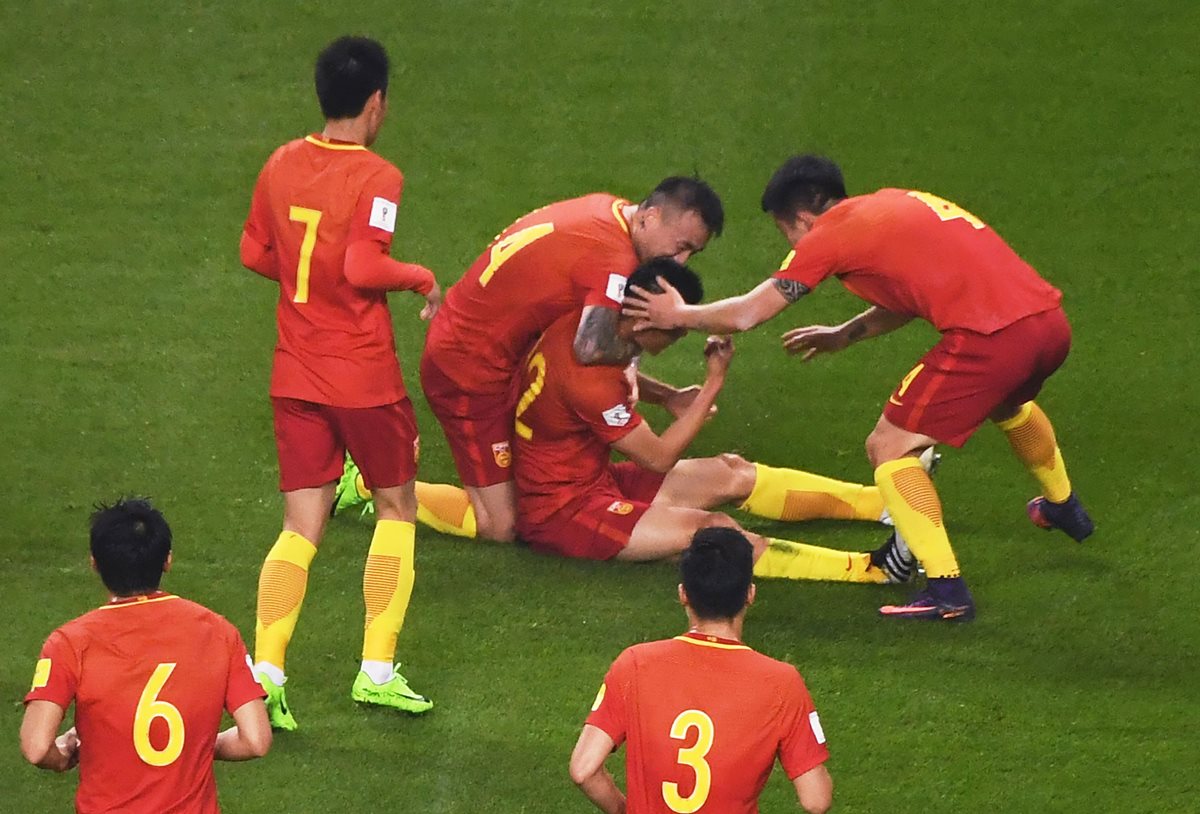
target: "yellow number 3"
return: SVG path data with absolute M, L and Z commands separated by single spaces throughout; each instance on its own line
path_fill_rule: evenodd
M 185 739 L 185 728 L 182 716 L 178 708 L 169 702 L 160 700 L 158 696 L 175 668 L 176 663 L 159 663 L 155 669 L 143 690 L 136 709 L 133 731 L 135 749 L 140 759 L 148 765 L 158 767 L 168 766 L 177 760 L 182 752 Z M 157 749 L 150 743 L 150 729 L 154 718 L 163 718 L 169 731 L 167 742 L 162 749 Z
M 678 783 L 662 782 L 662 793 L 664 801 L 672 811 L 687 814 L 698 811 L 706 802 L 711 788 L 711 768 L 704 759 L 713 745 L 714 726 L 710 717 L 702 710 L 690 709 L 681 713 L 675 718 L 670 731 L 670 738 L 684 740 L 691 728 L 697 729 L 697 739 L 693 746 L 678 749 L 678 762 L 692 769 L 696 776 L 695 787 L 688 797 L 680 796 Z
M 951 202 L 930 193 L 917 191 L 909 191 L 908 196 L 918 199 L 927 206 L 943 221 L 949 221 L 959 219 L 964 220 L 971 224 L 974 229 L 982 229 L 986 227 L 983 221 L 966 210 Z

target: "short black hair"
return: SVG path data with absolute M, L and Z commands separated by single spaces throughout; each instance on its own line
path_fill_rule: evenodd
M 695 533 L 689 546 L 682 553 L 679 565 L 681 580 L 690 606 L 698 618 L 711 620 L 731 619 L 739 614 L 746 605 L 753 573 L 753 547 L 742 532 L 731 527 L 708 527 Z
M 323 115 L 330 120 L 352 118 L 361 114 L 369 98 L 378 90 L 386 94 L 388 85 L 389 61 L 384 47 L 373 39 L 355 36 L 343 36 L 330 44 L 318 55 L 315 66 L 315 82 L 317 95 Z
M 792 156 L 772 175 L 766 186 L 761 199 L 762 210 L 778 217 L 793 218 L 798 212 L 805 211 L 820 215 L 833 204 L 847 197 L 842 171 L 834 161 L 826 157 L 813 154 Z
M 172 546 L 172 536 L 170 528 L 162 514 L 144 498 L 123 498 L 110 505 L 98 504 L 90 519 L 90 550 L 102 581 L 113 594 L 124 596 L 151 592 L 158 589 L 164 567 Z
M 654 258 L 639 265 L 627 279 L 626 287 L 636 286 L 651 293 L 662 293 L 663 289 L 657 282 L 658 276 L 663 278 L 676 289 L 687 304 L 698 304 L 703 298 L 703 288 L 700 278 L 693 270 L 669 257 Z
M 712 236 L 719 236 L 723 230 L 724 220 L 723 206 L 719 197 L 709 184 L 697 177 L 672 176 L 664 179 L 639 206 L 647 208 L 656 207 L 668 207 L 684 211 L 695 211 L 699 216 Z

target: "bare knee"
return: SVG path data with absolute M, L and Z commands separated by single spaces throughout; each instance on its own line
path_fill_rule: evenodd
M 476 504 L 475 507 L 477 536 L 486 539 L 498 542 L 509 543 L 516 541 L 515 512 L 499 509 L 488 510 Z
M 709 512 L 698 528 L 724 527 L 741 530 L 740 525 L 730 516 L 722 512 Z
M 374 489 L 372 494 L 375 504 L 377 517 L 381 519 L 406 521 L 411 522 L 415 521 L 417 505 L 413 483 L 409 482 L 400 486 Z
M 736 497 L 748 497 L 753 490 L 757 477 L 757 468 L 753 463 L 738 455 L 730 453 L 725 453 L 718 456 L 719 460 L 728 468 L 727 481 L 730 493 Z

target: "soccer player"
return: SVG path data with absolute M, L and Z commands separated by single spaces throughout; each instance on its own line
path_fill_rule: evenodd
M 884 507 L 879 490 L 798 471 L 753 464 L 736 455 L 679 460 L 710 415 L 734 352 L 728 339 L 710 338 L 707 348 L 707 377 L 696 396 L 660 436 L 637 414 L 638 391 L 635 374 L 639 354 L 656 354 L 678 339 L 684 331 L 633 330 L 634 318 L 620 316 L 614 333 L 621 346 L 610 363 L 588 366 L 580 365 L 573 352 L 574 319 L 568 314 L 549 327 L 526 362 L 523 392 L 516 408 L 515 476 L 518 495 L 517 529 L 520 537 L 537 550 L 566 556 L 598 559 L 653 560 L 671 556 L 685 549 L 695 530 L 715 525 L 737 527 L 729 516 L 707 510 L 731 502 L 755 514 L 775 519 L 800 520 L 823 517 L 879 521 Z M 874 555 L 827 549 L 752 535 L 758 576 L 882 583 L 907 580 L 912 566 L 886 557 L 892 542 Z M 672 286 L 688 302 L 698 302 L 702 294 L 700 280 L 691 270 L 668 258 L 640 265 L 630 277 L 630 284 L 657 291 L 657 278 Z M 630 460 L 610 464 L 611 449 Z
M 387 112 L 388 58 L 382 46 L 369 38 L 343 37 L 330 44 L 316 59 L 315 87 L 325 122 L 324 131 L 288 142 L 272 154 L 258 178 L 241 242 L 242 264 L 279 283 L 278 332 L 270 390 L 284 504 L 283 530 L 267 556 L 259 581 L 254 669 L 266 688 L 273 727 L 291 730 L 297 726 L 284 695 L 286 649 L 295 628 L 305 593 L 309 569 L 321 539 L 348 449 L 356 458 L 367 484 L 375 491 L 378 518 L 365 565 L 363 591 L 366 612 L 361 668 L 350 691 L 353 700 L 420 713 L 432 708 L 430 700 L 414 692 L 394 664 L 396 645 L 414 585 L 414 484 L 418 437 L 413 410 L 402 380 L 386 296 L 387 291 L 413 291 L 426 298 L 421 317 L 428 320 L 440 305 L 440 290 L 429 269 L 389 258 L 403 178 L 399 169 L 367 149 L 376 139 Z
M 987 418 L 1005 433 L 1015 455 L 1039 483 L 1043 494 L 1028 502 L 1028 515 L 1039 527 L 1060 529 L 1079 542 L 1092 533 L 1093 523 L 1072 488 L 1052 426 L 1033 398 L 1068 355 L 1071 333 L 1058 292 L 979 218 L 946 200 L 922 191 L 886 189 L 848 199 L 840 168 L 827 157 L 804 155 L 790 158 L 771 176 L 761 203 L 793 248 L 775 275 L 746 294 L 700 306 L 687 305 L 675 292 L 648 294 L 639 302 L 632 291 L 628 312 L 657 327 L 727 332 L 747 330 L 773 317 L 831 275 L 872 306 L 839 326 L 804 326 L 784 333 L 784 348 L 806 360 L 891 331 L 918 317 L 932 323 L 943 336 L 895 388 L 865 446 L 885 503 L 899 533 L 927 571 L 928 585 L 910 604 L 880 608 L 889 617 L 963 621 L 974 617 L 975 606 L 947 537 L 938 495 L 917 456 L 936 442 L 961 446 Z
M 57 773 L 79 766 L 76 811 L 82 814 L 117 811 L 213 814 L 219 810 L 212 760 L 242 761 L 265 756 L 273 740 L 260 686 L 254 678 L 246 649 L 236 628 L 221 616 L 197 604 L 159 589 L 160 580 L 172 563 L 172 534 L 164 517 L 145 500 L 129 498 L 98 509 L 91 518 L 90 539 L 91 564 L 111 596 L 108 603 L 54 630 L 43 646 L 26 703 L 20 735 L 22 753 L 31 764 Z M 55 737 L 72 702 L 75 706 L 74 726 Z M 219 732 L 222 710 L 232 715 L 234 726 Z
M 421 383 L 431 408 L 444 430 L 464 490 L 444 484 L 418 484 L 419 519 L 444 532 L 499 541 L 512 541 L 515 530 L 515 492 L 512 477 L 512 437 L 516 390 L 522 362 L 543 331 L 561 315 L 581 312 L 573 332 L 573 351 L 581 364 L 593 364 L 611 360 L 624 344 L 616 341 L 614 330 L 627 277 L 641 261 L 666 256 L 682 262 L 703 249 L 712 235 L 720 235 L 725 217 L 719 198 L 705 182 L 693 178 L 667 177 L 639 204 L 608 194 L 594 194 L 549 205 L 525 215 L 502 232 L 449 291 L 444 304 L 430 324 L 421 364 Z M 677 390 L 643 379 L 642 387 L 660 391 L 670 410 L 679 411 L 697 394 L 694 389 Z M 351 487 L 354 473 L 349 470 L 338 505 L 348 507 L 368 495 Z
M 731 814 L 758 812 L 757 801 L 777 757 L 793 784 L 802 807 L 811 814 L 823 814 L 832 804 L 833 783 L 825 764 L 829 755 L 823 728 L 802 678 L 794 666 L 764 656 L 742 643 L 744 616 L 756 593 L 751 578 L 752 547 L 740 532 L 725 527 L 699 530 L 681 556 L 678 595 L 688 617 L 689 631 L 672 639 L 635 645 L 622 652 L 607 672 L 570 759 L 570 776 L 588 798 L 605 814 L 710 811 Z M 621 793 L 604 764 L 614 749 L 627 742 L 625 794 Z

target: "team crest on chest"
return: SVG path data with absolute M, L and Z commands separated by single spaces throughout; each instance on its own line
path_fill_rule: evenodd
M 510 468 L 512 459 L 509 441 L 492 443 L 492 449 L 493 455 L 496 465 L 502 468 Z
M 634 508 L 633 504 L 623 501 L 613 501 L 607 508 L 608 512 L 623 516 L 630 514 Z

